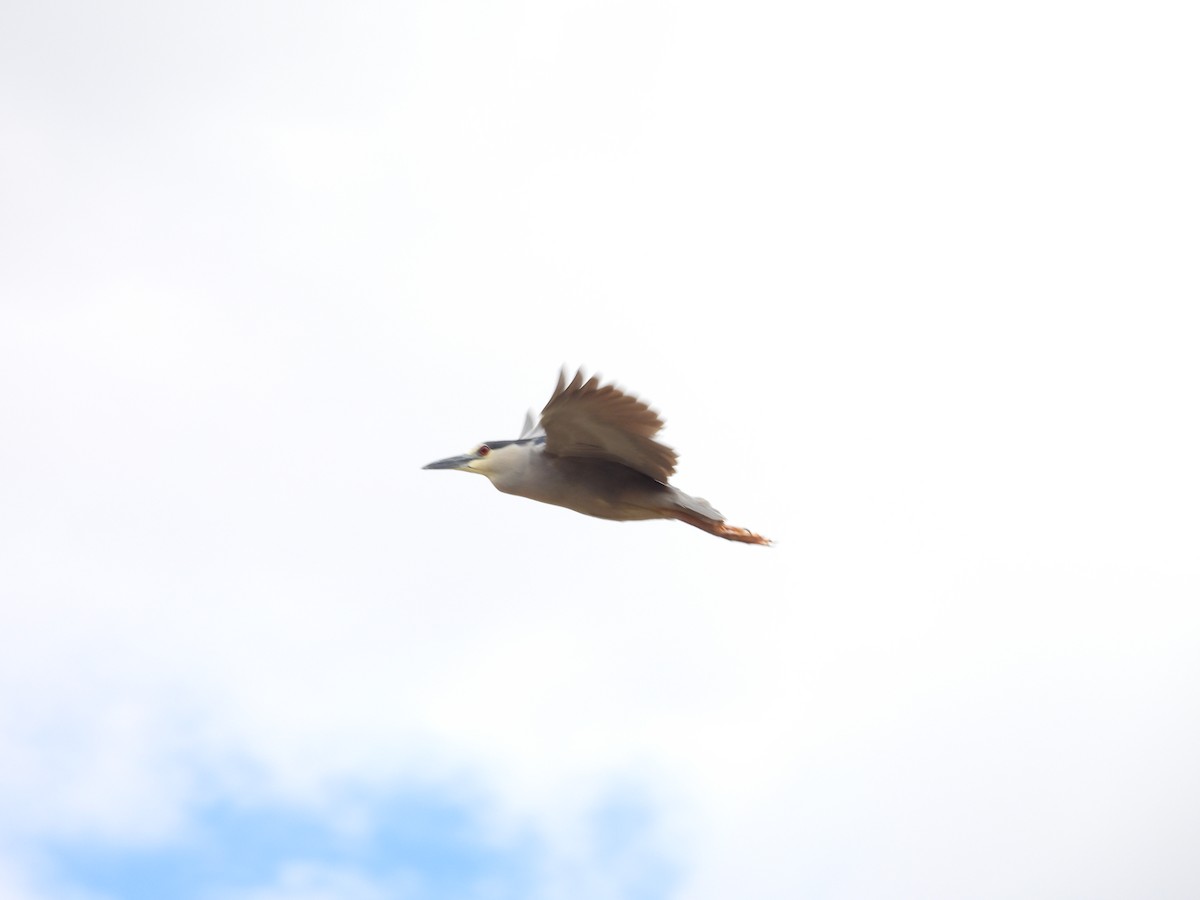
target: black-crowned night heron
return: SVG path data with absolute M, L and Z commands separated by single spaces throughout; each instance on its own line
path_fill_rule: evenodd
M 587 515 L 614 520 L 676 519 L 728 540 L 767 545 L 771 541 L 746 529 L 725 524 L 723 515 L 702 499 L 692 497 L 667 483 L 675 468 L 677 453 L 653 439 L 663 426 L 663 421 L 647 404 L 611 385 L 601 386 L 596 376 L 584 381 L 582 369 L 568 385 L 564 370 L 536 425 L 529 415 L 520 439 L 487 442 L 467 454 L 429 463 L 424 469 L 451 469 L 484 474 L 500 491 L 568 508 Z

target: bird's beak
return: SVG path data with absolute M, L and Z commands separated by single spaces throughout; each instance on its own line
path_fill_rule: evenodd
M 476 458 L 472 455 L 460 455 L 432 462 L 422 467 L 424 469 L 465 469 L 468 463 L 472 462 Z

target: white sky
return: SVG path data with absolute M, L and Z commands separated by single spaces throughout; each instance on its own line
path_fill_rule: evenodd
M 62 900 L 32 862 L 62 836 L 116 846 L 172 839 L 209 795 L 327 799 L 335 784 L 423 783 L 465 793 L 500 833 L 532 829 L 546 842 L 545 897 L 623 896 L 620 878 L 588 862 L 585 813 L 611 791 L 633 790 L 654 812 L 643 852 L 670 861 L 678 898 L 1194 898 L 1200 891 L 1200 429 L 1197 425 L 1200 151 L 1195 13 L 1188 4 L 642 3 L 9 3 L 0 13 L 0 887 L 19 900 Z M 657 405 L 682 460 L 676 484 L 779 543 L 769 550 L 725 543 L 675 523 L 607 523 L 498 494 L 482 480 L 418 468 L 483 440 L 515 437 L 527 407 L 541 408 L 562 363 L 592 367 Z

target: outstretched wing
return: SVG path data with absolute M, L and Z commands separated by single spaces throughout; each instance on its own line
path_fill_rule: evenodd
M 554 456 L 595 458 L 620 463 L 663 483 L 674 473 L 677 455 L 673 450 L 652 439 L 664 425 L 662 419 L 645 403 L 611 385 L 601 386 L 595 376 L 584 382 L 582 368 L 568 385 L 562 370 L 554 393 L 542 411 L 540 425 L 545 434 L 545 452 Z
M 528 410 L 526 415 L 521 433 L 519 439 L 523 440 L 535 438 L 544 434 L 540 421 L 534 419 L 532 410 Z

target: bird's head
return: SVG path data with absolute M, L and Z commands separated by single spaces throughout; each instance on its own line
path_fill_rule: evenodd
M 521 441 L 496 441 L 481 444 L 469 453 L 440 460 L 425 465 L 422 469 L 447 469 L 478 473 L 492 478 L 515 466 L 518 457 L 522 455 Z

